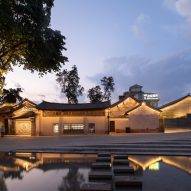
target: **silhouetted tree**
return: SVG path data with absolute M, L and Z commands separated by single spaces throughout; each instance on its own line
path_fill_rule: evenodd
M 76 66 L 74 65 L 70 71 L 66 70 L 66 69 L 61 72 L 60 72 L 56 75 L 57 77 L 56 81 L 60 84 L 61 88 L 61 92 L 65 94 L 68 100 L 68 103 L 78 103 L 78 99 L 77 98 L 83 94 L 84 89 L 80 84 L 79 86 L 79 81 L 80 79 L 78 75 L 78 71 Z
M 0 176 L 0 191 L 7 191 L 7 188 L 4 178 Z
M 5 178 L 9 178 L 13 180 L 14 179 L 22 180 L 24 176 L 23 175 L 23 170 L 21 169 L 18 171 L 12 171 L 4 172 L 4 176 Z
M 5 83 L 5 78 L 0 72 L 0 96 L 3 92 L 3 90 Z
M 68 172 L 68 173 L 65 178 L 64 176 L 62 182 L 58 189 L 60 191 L 79 191 L 81 186 L 84 182 L 85 180 L 83 176 L 84 175 L 78 172 L 78 168 L 74 166 L 71 166 L 71 167 Z
M 97 103 L 102 101 L 103 94 L 101 90 L 101 88 L 98 84 L 98 86 L 96 86 L 88 90 L 88 95 L 87 96 L 90 100 L 91 103 Z
M 50 28 L 51 10 L 53 6 L 54 0 L 0 0 L 0 77 L 2 77 L 6 71 L 11 70 L 12 66 L 16 65 L 23 66 L 24 69 L 28 69 L 33 72 L 36 71 L 41 75 L 53 71 L 58 72 L 67 59 L 62 53 L 63 50 L 66 50 L 64 46 L 65 44 L 65 37 L 58 31 Z
M 88 94 L 87 96 L 90 100 L 91 103 L 97 103 L 103 101 L 109 101 L 111 97 L 111 94 L 114 90 L 114 84 L 115 86 L 114 80 L 112 76 L 108 76 L 110 77 L 103 77 L 101 80 L 101 86 L 103 87 L 103 91 L 102 91 L 100 86 L 99 85 L 92 88 L 88 90 Z
M 103 100 L 110 100 L 111 96 L 111 92 L 115 91 L 114 90 L 114 84 L 115 86 L 114 80 L 112 76 L 108 76 L 110 77 L 103 77 L 101 80 L 101 84 L 103 87 L 104 91 L 103 96 Z
M 20 88 L 15 89 L 9 88 L 11 89 L 3 89 L 3 93 L 0 97 L 0 102 L 3 103 L 16 103 L 18 101 L 22 101 L 22 96 L 21 98 L 20 94 L 22 91 L 22 89 Z

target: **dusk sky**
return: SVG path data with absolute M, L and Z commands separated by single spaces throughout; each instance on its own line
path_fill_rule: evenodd
M 70 69 L 73 65 L 77 65 L 80 77 L 80 83 L 85 89 L 84 96 L 80 98 L 80 102 L 88 102 L 86 95 L 88 89 L 100 83 L 100 79 L 104 76 L 113 76 L 115 81 L 115 91 L 111 101 L 116 101 L 119 95 L 128 90 L 129 86 L 137 83 L 143 86 L 144 92 L 150 92 L 159 93 L 160 99 L 160 105 L 178 98 L 191 92 L 191 0 L 107 0 L 55 0 L 55 4 L 52 13 L 51 27 L 61 31 L 66 38 L 66 45 L 67 51 L 62 53 L 68 57 L 69 61 L 64 67 Z M 16 67 L 13 72 L 9 72 L 6 79 L 7 87 L 22 87 L 23 91 L 22 96 L 34 101 L 39 101 L 43 100 L 57 102 L 66 102 L 66 98 L 60 94 L 60 88 L 55 79 L 56 78 L 54 73 L 46 75 L 42 78 L 38 77 L 37 73 L 33 74 Z

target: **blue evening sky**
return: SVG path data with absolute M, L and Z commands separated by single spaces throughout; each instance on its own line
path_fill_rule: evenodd
M 81 102 L 88 102 L 86 95 L 88 89 L 100 83 L 100 79 L 104 76 L 113 76 L 115 81 L 115 91 L 112 98 L 113 101 L 117 100 L 117 96 L 128 90 L 129 86 L 137 83 L 143 86 L 144 92 L 154 92 L 159 93 L 162 104 L 185 95 L 191 92 L 191 0 L 108 0 L 55 0 L 54 7 L 52 13 L 51 27 L 61 31 L 66 38 L 66 45 L 67 51 L 62 53 L 69 57 L 69 62 L 63 68 L 71 68 L 74 64 L 78 67 L 81 85 L 85 88 L 84 96 L 80 98 Z M 14 68 L 14 72 L 10 72 L 7 76 L 7 87 L 22 87 L 23 91 L 22 96 L 26 97 L 34 101 L 39 101 L 44 100 L 49 101 L 66 102 L 65 97 L 60 94 L 60 88 L 55 79 L 55 74 L 49 74 L 40 79 L 36 73 L 32 74 L 28 71 L 24 71 L 20 68 Z

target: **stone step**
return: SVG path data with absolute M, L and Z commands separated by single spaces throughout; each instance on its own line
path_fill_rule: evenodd
M 81 150 L 88 151 L 91 153 L 95 153 L 103 151 L 110 152 L 113 154 L 116 153 L 125 153 L 123 154 L 134 152 L 154 152 L 152 153 L 161 152 L 171 152 L 175 153 L 182 152 L 191 152 L 191 147 L 185 149 L 185 148 L 153 148 L 135 148 L 122 148 L 120 147 L 116 148 L 112 147 L 108 148 L 92 147 L 74 147 L 68 148 L 63 147 L 62 149 L 66 151 L 65 153 L 69 151 L 76 152 L 82 153 L 81 152 L 83 151 Z
M 90 183 L 87 183 L 82 186 L 80 190 L 81 191 L 111 191 L 112 189 L 111 184 L 105 183 L 101 183 L 94 182 Z
M 96 169 L 94 170 L 101 169 L 105 169 L 103 170 L 107 169 L 109 170 L 110 168 L 111 170 L 111 163 L 109 162 L 95 162 L 97 163 L 93 163 L 91 167 L 91 169 Z
M 140 187 L 127 187 L 129 188 L 123 187 L 125 188 L 122 187 L 120 188 L 118 188 L 113 191 L 142 191 L 142 187 L 138 188 Z
M 126 155 L 115 155 L 113 156 L 114 160 L 117 159 L 128 159 L 128 156 Z
M 125 166 L 117 166 L 113 167 L 113 170 L 114 174 L 118 174 L 129 173 L 134 173 L 135 171 L 133 167 Z
M 111 154 L 109 153 L 99 153 L 98 152 L 97 157 L 111 157 Z
M 175 152 L 171 150 L 172 151 L 161 151 L 163 150 L 153 151 L 154 150 L 147 151 L 146 149 L 142 151 L 137 151 L 136 149 L 131 151 L 127 150 L 119 150 L 113 149 L 115 150 L 110 149 L 110 152 L 115 155 L 121 154 L 120 155 L 124 154 L 129 155 L 157 155 L 174 156 L 191 156 L 191 148 L 190 151 L 182 151 L 180 150 Z M 36 153 L 36 152 L 40 153 L 44 152 L 49 153 L 55 153 L 72 154 L 96 154 L 98 149 L 88 149 L 78 148 L 72 149 L 74 148 L 68 149 L 68 147 L 61 147 L 63 148 L 45 149 L 26 149 L 28 150 L 18 149 L 10 152 L 13 152 L 11 153 L 20 152 L 29 152 Z M 106 151 L 108 151 L 107 148 Z
M 116 176 L 115 179 L 115 185 L 116 189 L 118 187 L 142 187 L 142 179 L 140 177 L 130 176 Z
M 113 159 L 113 163 L 114 167 L 116 165 L 129 165 L 129 160 L 127 159 L 115 159 L 114 161 Z
M 98 157 L 96 160 L 96 162 L 107 162 L 111 163 L 111 157 Z
M 90 171 L 89 175 L 89 179 L 90 181 L 93 180 L 112 180 L 112 175 L 114 174 L 110 171 Z

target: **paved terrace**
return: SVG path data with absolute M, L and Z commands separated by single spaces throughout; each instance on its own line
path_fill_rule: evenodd
M 176 155 L 187 155 L 191 156 L 191 132 L 180 132 L 178 133 L 168 133 L 162 134 L 158 133 L 146 134 L 128 134 L 106 135 L 84 135 L 52 137 L 34 137 L 12 136 L 7 136 L 3 138 L 0 138 L 0 152 L 18 151 L 25 152 L 53 152 L 76 153 L 92 153 L 103 152 L 118 153 L 137 154 Z

